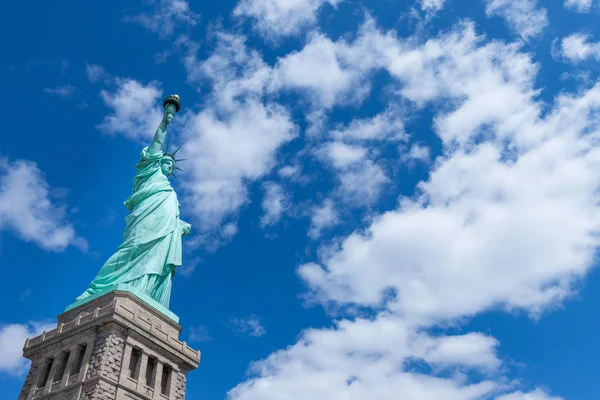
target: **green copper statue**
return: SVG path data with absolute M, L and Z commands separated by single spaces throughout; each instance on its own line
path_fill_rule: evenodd
M 163 104 L 165 111 L 161 122 L 150 145 L 142 150 L 140 161 L 136 164 L 133 192 L 123 203 L 131 212 L 126 218 L 126 226 L 123 242 L 103 266 L 85 292 L 77 298 L 76 303 L 80 304 L 86 300 L 125 285 L 146 295 L 168 309 L 173 278 L 177 267 L 182 265 L 182 237 L 190 233 L 191 225 L 180 219 L 180 207 L 177 196 L 168 179 L 176 167 L 175 153 L 171 154 L 162 150 L 169 124 L 180 107 L 179 95 L 165 97 Z

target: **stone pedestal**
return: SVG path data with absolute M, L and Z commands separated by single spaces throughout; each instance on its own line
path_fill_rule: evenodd
M 181 400 L 185 398 L 186 376 L 189 371 L 197 368 L 200 360 L 200 353 L 178 340 L 181 326 L 130 292 L 115 290 L 59 315 L 57 328 L 26 341 L 23 351 L 25 357 L 31 360 L 31 367 L 18 400 L 46 399 L 53 400 L 139 400 L 145 399 Z

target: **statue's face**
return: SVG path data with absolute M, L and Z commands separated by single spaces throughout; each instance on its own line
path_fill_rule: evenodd
M 163 160 L 161 163 L 161 169 L 163 173 L 165 176 L 169 176 L 172 172 L 174 165 L 174 164 L 172 161 L 168 160 Z

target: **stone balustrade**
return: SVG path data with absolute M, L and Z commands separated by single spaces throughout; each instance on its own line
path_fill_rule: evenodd
M 125 297 L 114 297 L 112 302 L 102 307 L 97 307 L 90 312 L 84 311 L 80 313 L 73 319 L 67 322 L 60 322 L 56 328 L 51 330 L 45 331 L 38 336 L 27 339 L 23 348 L 24 352 L 35 346 L 40 345 L 49 340 L 67 333 L 70 331 L 88 324 L 92 324 L 97 320 L 107 315 L 118 315 L 141 327 L 142 328 L 153 333 L 155 337 L 163 341 L 173 348 L 183 353 L 188 357 L 198 362 L 200 361 L 200 352 L 195 350 L 188 346 L 185 342 L 178 339 L 179 331 L 171 326 L 159 317 L 140 312 L 139 308 L 135 307 L 135 303 L 131 298 Z

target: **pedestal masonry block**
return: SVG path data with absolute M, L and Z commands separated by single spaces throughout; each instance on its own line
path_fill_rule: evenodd
M 23 351 L 25 357 L 31 360 L 31 366 L 18 400 L 46 399 L 51 400 L 184 400 L 187 373 L 197 368 L 200 361 L 200 353 L 178 339 L 181 329 L 179 324 L 129 291 L 115 290 L 69 310 L 58 316 L 58 323 L 56 328 L 26 341 Z

